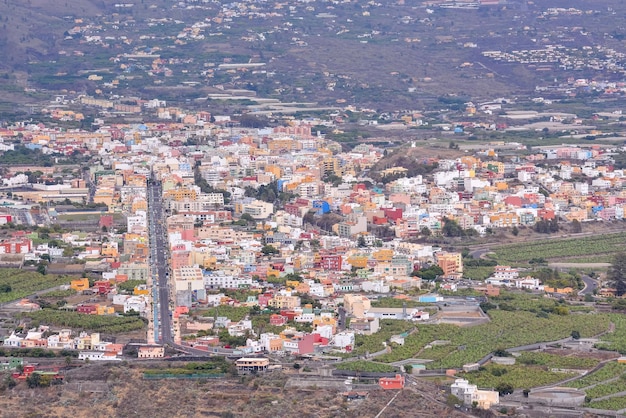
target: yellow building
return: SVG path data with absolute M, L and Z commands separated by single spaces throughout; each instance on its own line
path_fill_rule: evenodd
M 196 200 L 197 194 L 195 190 L 186 188 L 179 188 L 175 189 L 169 190 L 164 193 L 163 199 L 172 199 L 176 201 L 181 201 L 187 199 Z
M 277 179 L 282 177 L 282 170 L 279 166 L 273 165 L 269 165 L 265 167 L 265 171 L 266 173 L 270 173 Z
M 366 296 L 353 294 L 345 294 L 344 297 L 344 304 L 346 311 L 352 315 L 357 318 L 362 318 L 365 316 L 365 312 L 371 308 L 371 302 Z
M 297 142 L 292 139 L 278 139 L 269 141 L 267 145 L 268 149 L 272 152 L 279 151 L 291 151 L 296 149 Z
M 72 280 L 70 283 L 70 288 L 76 291 L 81 292 L 81 291 L 89 289 L 90 287 L 88 278 L 80 278 L 82 279 Z
M 352 256 L 347 259 L 348 265 L 349 263 L 352 267 L 359 268 L 366 268 L 367 266 L 368 258 L 365 256 Z
M 109 306 L 101 305 L 97 305 L 95 314 L 100 315 L 113 315 L 115 312 L 114 308 Z
M 150 291 L 147 287 L 146 285 L 138 285 L 140 286 L 136 286 L 133 290 L 133 294 L 136 295 L 149 295 Z
M 463 270 L 462 253 L 442 252 L 436 253 L 437 262 L 438 266 L 442 269 L 444 273 L 444 277 L 449 277 L 462 276 Z
M 268 301 L 268 306 L 279 309 L 293 309 L 300 306 L 300 298 L 296 296 L 279 295 L 275 295 L 273 298 Z
M 378 262 L 389 262 L 392 260 L 393 256 L 393 250 L 389 249 L 383 249 L 376 251 L 372 254 L 372 258 Z

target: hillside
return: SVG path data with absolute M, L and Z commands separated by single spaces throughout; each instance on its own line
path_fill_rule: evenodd
M 88 365 L 67 374 L 67 384 L 48 388 L 28 389 L 23 383 L 0 396 L 0 412 L 19 411 L 21 416 L 58 417 L 91 415 L 101 417 L 151 416 L 156 417 L 296 417 L 308 418 L 337 417 L 373 417 L 394 397 L 395 391 L 372 390 L 366 400 L 346 402 L 338 391 L 319 388 L 284 389 L 288 377 L 280 373 L 266 376 L 209 380 L 165 380 L 149 381 L 142 379 L 138 370 L 119 365 Z M 424 387 L 405 389 L 381 417 L 430 417 L 441 416 L 460 418 L 466 415 L 431 399 L 446 400 L 433 385 L 425 383 Z M 98 392 L 76 392 L 79 388 Z
M 620 0 L 511 2 L 507 7 L 493 6 L 471 10 L 428 8 L 419 0 L 380 3 L 346 2 L 330 5 L 322 1 L 298 2 L 288 5 L 241 1 L 237 3 L 143 1 L 134 3 L 88 0 L 49 2 L 41 0 L 7 1 L 0 4 L 0 55 L 0 89 L 4 103 L 35 103 L 47 94 L 69 90 L 95 95 L 105 91 L 129 96 L 158 97 L 173 103 L 206 103 L 215 110 L 226 104 L 221 100 L 206 100 L 209 94 L 230 89 L 245 90 L 250 103 L 257 97 L 273 97 L 282 101 L 315 102 L 328 106 L 345 103 L 385 110 L 430 106 L 457 107 L 466 100 L 532 94 L 536 86 L 573 77 L 621 79 L 621 66 L 593 64 L 613 54 L 623 54 L 626 34 L 618 13 Z M 498 61 L 483 54 L 487 51 L 545 50 L 554 47 L 563 56 L 545 64 L 533 64 L 534 60 Z M 582 47 L 587 48 L 582 66 L 569 66 L 568 61 L 578 59 Z M 577 12 L 550 12 L 555 7 L 579 8 Z M 234 64 L 253 66 L 237 68 Z

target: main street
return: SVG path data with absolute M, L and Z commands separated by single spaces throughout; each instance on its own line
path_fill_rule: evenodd
M 187 353 L 198 356 L 211 356 L 209 352 L 176 344 L 172 335 L 172 312 L 170 308 L 169 263 L 169 249 L 165 226 L 165 220 L 162 201 L 162 186 L 160 182 L 152 180 L 148 186 L 148 201 L 150 244 L 150 256 L 151 272 L 153 279 L 153 321 L 155 337 L 155 342 L 160 342 Z
M 151 264 L 156 276 L 157 294 L 158 300 L 153 300 L 153 304 L 157 302 L 159 306 L 158 317 L 158 322 L 154 322 L 155 331 L 160 337 L 160 341 L 164 344 L 173 344 L 171 324 L 171 317 L 169 287 L 168 283 L 169 273 L 169 266 L 167 256 L 168 252 L 163 222 L 162 191 L 160 182 L 151 182 L 148 186 L 148 206 L 150 223 L 151 245 Z

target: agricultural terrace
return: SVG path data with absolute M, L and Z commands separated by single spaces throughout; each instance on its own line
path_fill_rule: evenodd
M 609 410 L 613 410 L 617 411 L 626 408 L 626 396 L 621 397 L 613 397 L 599 401 L 593 401 L 584 405 L 585 406 L 591 408 Z
M 569 383 L 568 386 L 582 389 L 586 394 L 587 401 L 584 405 L 591 408 L 614 410 L 620 410 L 626 408 L 626 397 L 623 392 L 626 392 L 626 365 L 615 362 L 610 362 L 597 371 L 587 376 Z
M 58 275 L 43 275 L 37 272 L 14 269 L 0 269 L 0 303 L 8 302 L 23 298 L 39 291 L 70 283 L 70 279 L 66 276 Z
M 581 357 L 579 353 L 574 353 L 567 355 L 552 354 L 541 352 L 524 352 L 516 359 L 516 363 L 531 366 L 550 366 L 551 368 L 566 369 L 574 369 L 589 370 L 594 368 L 601 362 L 597 358 Z
M 550 371 L 546 366 L 531 366 L 519 364 L 508 366 L 501 366 L 493 364 L 489 364 L 478 371 L 462 374 L 467 380 L 481 388 L 495 388 L 504 385 L 509 385 L 516 389 L 520 389 L 546 385 L 555 383 L 572 377 L 576 375 L 575 373 L 567 373 Z
M 145 324 L 143 320 L 135 316 L 116 316 L 94 315 L 48 309 L 41 310 L 22 314 L 25 316 L 32 319 L 34 326 L 40 325 L 46 325 L 71 328 L 81 330 L 87 330 L 104 333 L 120 333 L 138 330 L 143 328 Z
M 625 373 L 626 373 L 626 365 L 614 362 L 607 363 L 601 368 L 595 372 L 573 381 L 565 385 L 566 386 L 579 389 L 583 389 L 606 381 L 612 379 L 617 378 Z
M 403 347 L 392 345 L 391 352 L 377 357 L 377 361 L 389 363 L 411 358 L 429 359 L 434 361 L 427 364 L 427 368 L 459 368 L 468 363 L 473 363 L 500 348 L 511 348 L 535 343 L 553 341 L 570 337 L 573 331 L 578 331 L 581 337 L 590 337 L 606 331 L 609 326 L 609 315 L 587 314 L 559 315 L 542 312 L 538 314 L 526 311 L 489 310 L 491 322 L 473 327 L 460 327 L 449 324 L 429 325 L 418 325 L 418 330 L 406 337 Z M 376 334 L 368 337 L 368 351 L 375 352 L 383 349 L 382 342 L 389 339 Z M 451 343 L 443 345 L 429 345 L 436 340 L 445 340 Z M 363 340 L 357 337 L 356 346 L 360 354 L 363 346 L 358 346 Z
M 493 252 L 490 256 L 501 264 L 527 264 L 529 260 L 542 258 L 550 261 L 559 260 L 587 262 L 610 262 L 613 256 L 626 246 L 626 233 L 622 233 L 600 235 L 578 238 L 544 240 L 494 247 Z
M 613 332 L 605 334 L 601 338 L 601 342 L 596 345 L 597 348 L 608 350 L 617 351 L 622 355 L 626 355 L 626 317 L 622 314 L 609 314 L 610 321 L 615 324 L 615 328 Z
M 355 361 L 351 362 L 346 362 L 340 363 L 336 365 L 336 369 L 340 370 L 344 370 L 362 372 L 392 373 L 398 371 L 397 367 L 385 364 L 376 363 L 369 361 Z

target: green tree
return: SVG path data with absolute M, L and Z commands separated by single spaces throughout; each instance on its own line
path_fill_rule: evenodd
M 582 231 L 582 226 L 580 222 L 576 219 L 575 218 L 572 222 L 572 233 L 581 233 Z
M 357 240 L 357 243 L 358 247 L 362 248 L 367 246 L 364 236 L 360 235 L 359 236 Z
M 41 375 L 38 373 L 32 373 L 31 375 L 26 378 L 26 382 L 29 388 L 36 388 L 40 386 L 41 384 Z
M 514 388 L 511 384 L 502 382 L 497 385 L 495 389 L 498 391 L 501 396 L 505 395 L 512 394 L 514 390 Z
M 459 237 L 464 235 L 464 231 L 458 224 L 455 220 L 444 218 L 444 225 L 442 229 L 442 234 L 447 237 Z
M 518 236 L 519 232 L 519 229 L 515 226 L 514 226 L 511 231 L 514 236 Z
M 279 250 L 274 247 L 274 246 L 267 244 L 263 246 L 261 250 L 262 254 L 266 256 L 276 254 L 280 253 L 279 252 Z
M 626 253 L 622 252 L 614 256 L 612 263 L 608 270 L 607 274 L 607 278 L 609 282 L 616 290 L 616 295 L 619 296 L 626 294 Z

